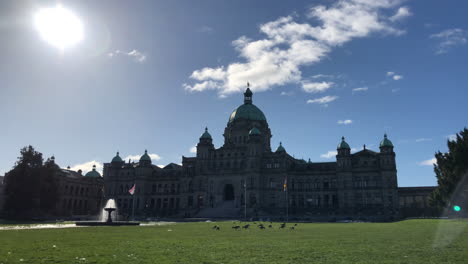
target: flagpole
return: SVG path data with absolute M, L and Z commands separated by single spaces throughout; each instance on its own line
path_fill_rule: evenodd
M 289 218 L 289 203 L 288 190 L 288 186 L 287 177 L 286 175 L 283 186 L 283 191 L 285 192 L 286 198 L 286 222 L 288 222 Z
M 246 179 L 244 179 L 244 218 L 246 222 L 247 219 L 247 194 L 246 183 Z
M 289 220 L 289 202 L 288 187 L 286 190 L 286 222 L 290 221 Z
M 135 209 L 135 197 L 136 189 L 136 185 L 134 182 L 134 185 L 135 189 L 133 194 L 132 195 L 132 221 L 136 220 L 135 219 L 134 217 Z

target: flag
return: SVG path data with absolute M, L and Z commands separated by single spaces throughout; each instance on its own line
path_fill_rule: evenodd
M 134 184 L 131 189 L 128 190 L 128 191 L 132 196 L 135 192 L 136 186 L 136 184 Z
M 283 190 L 286 191 L 287 191 L 287 177 L 285 177 L 283 186 Z

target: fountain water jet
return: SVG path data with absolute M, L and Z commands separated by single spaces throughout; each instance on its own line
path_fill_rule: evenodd
M 109 199 L 104 207 L 100 217 L 101 221 L 82 221 L 76 222 L 74 223 L 78 226 L 110 226 L 131 225 L 141 225 L 139 224 L 141 223 L 132 221 L 133 222 L 125 221 L 113 221 L 112 218 L 112 212 L 117 212 L 117 208 L 114 199 Z M 107 212 L 107 219 L 105 219 L 106 215 Z

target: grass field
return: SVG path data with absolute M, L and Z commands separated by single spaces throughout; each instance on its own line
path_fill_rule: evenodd
M 157 226 L 123 227 L 95 227 L 25 230 L 8 230 L 0 231 L 0 263 L 162 263 L 409 263 L 468 263 L 468 220 L 408 220 L 394 223 L 299 223 L 296 230 L 279 230 L 277 222 L 274 229 L 261 230 L 254 226 L 249 230 L 234 231 L 231 227 L 233 222 L 203 223 L 181 223 Z M 221 227 L 219 231 L 210 229 L 214 224 Z

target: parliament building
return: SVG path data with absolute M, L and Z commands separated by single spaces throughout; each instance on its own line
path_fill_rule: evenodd
M 277 220 L 285 219 L 324 220 L 337 220 L 356 219 L 382 221 L 395 219 L 399 214 L 399 201 L 394 146 L 385 134 L 379 145 L 379 152 L 367 149 L 352 153 L 344 137 L 338 140 L 336 162 L 313 162 L 295 158 L 281 144 L 272 150 L 270 142 L 272 135 L 265 114 L 253 104 L 252 91 L 248 87 L 244 95 L 244 102 L 231 113 L 224 134 L 224 143 L 220 148 L 215 147 L 208 129 L 200 136 L 195 157 L 182 157 L 182 165 L 172 163 L 162 168 L 154 165 L 146 151 L 137 162 L 125 161 L 117 154 L 110 163 L 105 163 L 103 172 L 105 199 L 115 199 L 121 218 L 131 217 L 132 211 L 138 218 L 167 217 L 180 218 L 184 217 L 207 218 L 257 218 Z M 134 195 L 129 194 L 129 189 L 136 185 Z

